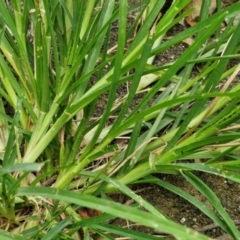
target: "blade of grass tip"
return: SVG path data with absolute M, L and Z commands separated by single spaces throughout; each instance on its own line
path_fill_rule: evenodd
M 22 231 L 21 233 L 24 237 L 24 239 L 26 239 L 30 238 L 30 239 L 35 237 L 39 235 L 39 225 L 37 226 L 35 226 Z M 29 221 L 33 221 L 30 217 Z M 42 226 L 43 224 L 41 224 L 40 227 L 43 228 L 43 226 Z
M 193 238 L 200 240 L 207 240 L 207 237 L 192 230 L 178 224 L 172 221 L 163 218 L 159 218 L 153 215 L 128 206 L 122 205 L 118 203 L 113 202 L 106 199 L 97 198 L 92 196 L 68 191 L 45 187 L 23 187 L 18 190 L 17 196 L 38 196 L 55 199 L 61 200 L 61 201 L 73 203 L 77 205 L 91 208 L 111 214 L 117 216 L 122 216 L 130 221 L 137 222 L 146 226 L 161 230 L 174 236 L 178 238 L 187 239 Z M 124 217 L 122 213 L 128 213 Z M 172 231 L 174 228 L 174 232 Z
M 66 218 L 57 223 L 53 228 L 48 231 L 42 239 L 43 240 L 51 240 L 58 236 L 58 234 L 62 232 L 62 230 L 70 224 L 73 222 L 71 220 L 69 216 L 68 218 Z
M 208 200 L 216 210 L 218 213 L 223 219 L 224 220 L 226 225 L 229 229 L 228 230 L 228 234 L 229 234 L 236 239 L 239 239 L 240 237 L 240 233 L 237 228 L 233 222 L 231 218 L 224 209 L 219 199 L 213 191 L 202 181 L 193 174 L 189 172 L 181 172 L 181 173 L 185 179 L 207 198 Z

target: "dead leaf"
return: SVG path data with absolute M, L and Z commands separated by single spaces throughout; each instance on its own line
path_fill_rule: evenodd
M 186 7 L 185 7 L 184 11 L 186 11 L 193 8 L 195 9 L 185 18 L 185 20 L 190 26 L 194 26 L 197 22 L 200 15 L 202 5 L 203 1 L 204 0 L 192 0 L 192 2 Z M 212 2 L 210 8 L 210 15 L 215 10 L 216 6 L 216 0 L 212 0 Z
M 189 46 L 190 46 L 194 43 L 194 39 L 192 38 L 188 38 L 182 41 L 182 42 L 188 45 Z
M 78 212 L 81 217 L 87 219 L 85 218 L 89 218 L 99 216 L 103 213 L 99 211 L 98 210 L 86 208 L 81 208 L 83 209 L 78 210 Z
M 87 219 L 93 217 L 101 216 L 102 212 L 94 209 L 84 208 L 80 208 L 82 209 L 78 210 L 78 214 L 82 217 L 80 218 Z M 84 232 L 82 228 L 80 228 L 78 232 L 80 235 L 82 240 L 83 238 L 84 240 Z M 97 234 L 96 237 L 93 232 L 90 232 L 91 239 L 99 239 Z

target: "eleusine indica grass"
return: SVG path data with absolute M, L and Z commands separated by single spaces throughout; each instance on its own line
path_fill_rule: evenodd
M 203 235 L 174 222 L 149 203 L 131 191 L 126 185 L 136 183 L 150 183 L 162 186 L 188 200 L 216 223 L 228 234 L 238 240 L 240 233 L 212 190 L 194 175 L 192 171 L 200 171 L 218 175 L 239 183 L 240 175 L 233 170 L 238 170 L 239 134 L 238 128 L 240 83 L 232 83 L 239 71 L 239 64 L 228 66 L 229 60 L 239 58 L 240 24 L 236 25 L 232 22 L 240 11 L 240 2 L 222 10 L 218 0 L 218 12 L 208 17 L 209 0 L 204 1 L 198 24 L 187 28 L 171 39 L 165 39 L 166 33 L 192 11 L 182 11 L 191 0 L 175 0 L 166 12 L 161 11 L 166 1 L 147 0 L 128 7 L 130 1 L 65 1 L 57 0 L 16 1 L 0 1 L 0 85 L 0 118 L 1 198 L 0 211 L 2 218 L 1 234 L 6 239 L 92 239 L 92 231 L 105 239 L 113 239 L 111 233 L 134 239 L 160 239 L 134 230 L 129 230 L 108 224 L 109 220 L 121 216 L 125 212 L 124 218 L 172 235 L 177 239 L 209 239 Z M 214 210 L 182 190 L 160 179 L 151 177 L 151 173 L 163 173 L 180 174 L 209 200 Z M 154 57 L 190 37 L 195 39 L 175 62 L 158 67 L 154 65 Z M 112 201 L 106 193 L 119 192 L 132 198 L 137 204 L 126 206 Z M 80 217 L 77 211 L 81 206 L 103 211 L 101 216 L 85 220 Z M 103 112 L 93 119 L 102 96 L 108 99 Z M 118 25 L 116 46 L 111 48 L 111 36 L 114 24 Z M 130 88 L 121 98 L 117 98 L 117 89 L 128 84 Z M 121 148 L 115 141 L 120 136 L 130 140 Z M 192 72 L 195 66 L 201 62 L 201 71 L 193 78 Z M 145 93 L 140 101 L 132 106 L 132 102 L 139 93 Z M 202 163 L 190 163 L 185 160 L 204 159 Z M 126 26 L 131 17 L 131 27 Z M 227 18 L 227 25 L 223 28 L 223 23 Z

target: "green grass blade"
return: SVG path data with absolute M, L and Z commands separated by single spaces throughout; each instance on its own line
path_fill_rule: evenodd
M 240 174 L 236 173 L 233 171 L 227 171 L 221 164 L 221 163 L 207 165 L 201 164 L 195 164 L 181 163 L 177 165 L 188 169 L 200 171 L 212 174 L 226 178 L 235 182 L 240 183 Z M 235 162 L 235 170 L 239 169 L 239 163 L 237 162 Z M 221 168 L 216 168 L 219 167 Z M 233 168 L 232 170 L 234 170 Z
M 152 183 L 162 187 L 174 193 L 183 198 L 192 204 L 196 207 L 203 213 L 211 219 L 220 226 L 223 230 L 227 231 L 228 229 L 226 226 L 224 221 L 213 211 L 209 208 L 203 203 L 188 193 L 177 187 L 167 182 L 157 178 L 153 177 L 149 177 L 142 180 L 135 182 L 138 183 Z
M 14 234 L 8 232 L 4 230 L 0 229 L 1 239 L 4 240 L 26 240 L 25 238 Z
M 127 238 L 141 240 L 147 240 L 145 239 L 152 240 L 163 240 L 164 238 L 159 237 L 155 237 L 145 233 L 142 233 L 138 231 L 131 230 L 126 228 L 122 228 L 112 225 L 104 224 L 100 224 L 102 225 L 93 225 L 92 227 L 108 232 L 113 233 L 111 234 L 116 234 Z
M 97 130 L 94 135 L 92 139 L 81 156 L 81 159 L 85 159 L 83 158 L 90 152 L 97 140 L 111 112 L 112 106 L 114 102 L 118 85 L 117 83 L 120 78 L 121 74 L 121 70 L 124 54 L 125 41 L 126 41 L 125 37 L 126 29 L 127 6 L 127 2 L 122 0 L 119 6 L 120 10 L 119 11 L 119 21 L 118 42 L 118 46 L 115 60 L 114 64 L 114 68 L 113 77 L 111 83 L 110 90 L 108 98 L 108 101 L 106 105 L 104 114 L 103 115 Z
M 114 184 L 115 187 L 123 193 L 133 199 L 147 210 L 154 215 L 158 216 L 160 218 L 165 218 L 163 219 L 167 218 L 159 211 L 149 203 L 136 194 L 130 189 L 126 186 L 120 182 L 116 180 L 110 178 L 102 174 L 98 176 L 99 178 L 100 179 L 106 181 L 106 182 Z M 81 172 L 82 175 L 94 177 L 95 175 L 94 173 L 82 171 Z M 87 193 L 88 192 L 88 188 L 84 191 Z
M 56 226 L 55 226 L 47 232 L 47 234 L 41 239 L 44 240 L 51 240 L 57 237 L 58 234 L 61 233 L 64 228 L 68 226 L 72 222 L 70 218 L 66 218 L 56 224 Z
M 70 192 L 70 191 L 44 187 L 23 187 L 18 190 L 17 196 L 40 196 L 68 202 L 102 211 L 116 216 L 122 216 L 123 212 L 130 213 L 123 217 L 129 220 L 140 223 L 146 226 L 161 230 L 167 233 L 173 234 L 177 238 L 189 239 L 194 237 L 194 239 L 203 240 L 209 239 L 206 236 L 199 234 L 192 230 L 184 227 L 169 220 L 164 219 L 145 212 L 143 212 L 134 208 L 116 203 L 108 200 L 104 199 L 97 198 L 92 196 L 78 193 Z M 174 227 L 174 232 L 171 231 Z
M 194 187 L 204 195 L 216 210 L 221 217 L 222 217 L 229 229 L 228 233 L 236 239 L 240 238 L 240 233 L 237 228 L 233 222 L 231 218 L 227 213 L 223 207 L 219 199 L 213 191 L 202 181 L 193 174 L 188 172 L 184 173 L 183 171 L 182 174 L 187 181 L 191 183 Z
M 5 175 L 3 174 L 9 173 L 21 171 L 40 171 L 42 167 L 43 167 L 45 163 L 27 163 L 23 164 L 16 164 L 6 167 L 1 168 L 0 171 L 0 175 Z

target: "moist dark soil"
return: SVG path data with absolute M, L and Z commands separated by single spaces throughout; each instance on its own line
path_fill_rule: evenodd
M 199 210 L 198 208 L 191 204 L 186 200 L 163 188 L 155 185 L 146 184 L 144 185 L 138 185 L 133 187 L 133 190 L 137 192 L 139 195 L 150 203 L 165 215 L 176 222 L 200 232 L 214 239 L 222 239 L 226 240 L 229 239 L 220 228 L 218 228 L 216 224 Z M 240 224 L 240 185 L 217 176 L 203 173 L 195 173 L 200 179 L 212 189 L 220 200 L 222 205 L 235 223 L 236 225 Z M 190 194 L 202 202 L 211 209 L 214 210 L 210 203 L 180 175 L 165 175 L 157 175 L 155 176 L 178 187 Z M 173 237 L 164 235 L 163 233 L 141 226 L 132 224 L 122 219 L 117 219 L 112 223 L 120 226 L 133 229 L 168 239 L 174 239 Z M 122 200 L 123 203 L 128 201 Z
M 197 208 L 186 200 L 163 188 L 155 185 L 147 184 L 141 185 L 133 186 L 133 190 L 137 192 L 140 196 L 149 202 L 167 216 L 176 222 L 196 230 L 212 238 L 226 240 L 231 238 L 225 234 L 217 225 Z M 203 173 L 195 173 L 200 179 L 212 189 L 220 200 L 222 205 L 235 223 L 236 225 L 240 225 L 240 185 L 220 177 L 214 175 Z M 204 203 L 208 207 L 214 210 L 210 203 L 180 175 L 166 175 L 168 174 L 160 175 L 155 175 L 155 176 L 180 188 Z M 156 56 L 154 64 L 158 66 L 175 61 L 185 50 L 187 46 L 184 42 L 169 49 L 160 55 Z M 138 225 L 134 224 L 122 219 L 117 219 L 112 222 L 112 224 L 136 230 L 161 237 L 165 239 L 175 239 L 171 236 L 167 236 L 160 232 Z M 180 24 L 178 24 L 166 34 L 169 37 L 173 37 L 183 30 L 187 27 Z M 121 202 L 127 204 L 127 200 L 122 196 L 118 196 L 117 199 Z M 193 75 L 198 75 L 198 69 L 194 69 Z M 117 39 L 116 32 L 113 35 L 113 39 Z M 137 0 L 129 1 L 137 4 Z M 129 18 L 129 25 L 131 25 L 131 18 Z M 236 81 L 240 80 L 239 74 Z M 236 61 L 231 63 L 235 65 Z

